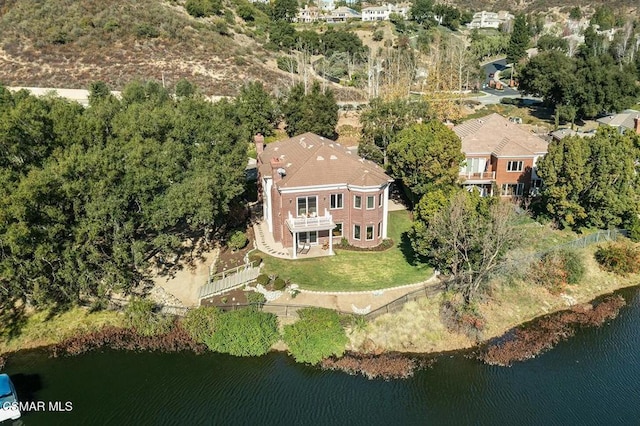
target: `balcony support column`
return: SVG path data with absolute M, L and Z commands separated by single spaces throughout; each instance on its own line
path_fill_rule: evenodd
M 292 259 L 296 259 L 297 257 L 297 232 L 293 231 L 292 230 L 293 240 L 293 246 L 292 255 Z
M 331 255 L 335 254 L 333 252 L 333 229 L 329 229 L 329 254 Z

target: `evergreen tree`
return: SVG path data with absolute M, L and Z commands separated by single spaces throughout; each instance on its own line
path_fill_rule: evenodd
M 298 0 L 275 0 L 272 5 L 271 12 L 271 16 L 274 21 L 281 21 L 292 22 L 296 16 L 298 12 Z
M 312 86 L 309 94 L 304 95 L 304 86 L 301 84 L 295 85 L 290 91 L 283 106 L 283 114 L 287 125 L 286 130 L 288 135 L 292 136 L 308 132 L 312 132 L 328 138 L 335 138 L 335 128 L 338 118 L 338 107 L 333 94 L 331 90 L 323 90 L 317 80 Z
M 235 100 L 235 108 L 239 119 L 245 131 L 249 138 L 258 133 L 268 136 L 272 134 L 276 119 L 276 114 L 274 102 L 271 95 L 266 92 L 262 83 L 258 82 L 251 82 L 241 88 L 240 93 Z
M 516 16 L 507 51 L 507 63 L 516 63 L 525 57 L 529 42 L 529 31 L 528 29 L 525 15 L 521 14 Z
M 443 124 L 437 121 L 431 121 L 425 124 L 414 124 L 400 131 L 395 139 L 388 147 L 389 165 L 394 177 L 401 180 L 413 204 L 417 203 L 421 197 L 431 191 L 438 190 L 449 192 L 456 187 L 461 163 L 464 159 L 461 149 L 461 141 L 457 135 Z
M 546 184 L 542 194 L 546 210 L 550 216 L 562 226 L 574 228 L 587 227 L 609 228 L 630 222 L 637 215 L 639 198 L 638 173 L 640 137 L 632 132 L 621 134 L 614 128 L 601 127 L 595 136 L 591 138 L 569 137 L 549 143 L 548 153 L 538 163 L 537 172 Z

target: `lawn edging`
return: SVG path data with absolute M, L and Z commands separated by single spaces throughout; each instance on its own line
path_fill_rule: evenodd
M 306 290 L 299 287 L 298 290 L 302 293 L 314 294 L 331 295 L 345 295 L 379 293 L 384 293 L 385 291 L 396 290 L 406 288 L 416 287 L 429 284 L 436 280 L 439 275 L 440 275 L 439 271 L 435 270 L 432 276 L 426 280 L 420 282 L 409 284 L 397 286 L 374 290 L 352 291 L 324 291 Z

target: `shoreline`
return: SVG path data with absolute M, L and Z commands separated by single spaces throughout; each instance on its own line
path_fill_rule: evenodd
M 388 351 L 377 353 L 347 350 L 342 358 L 327 358 L 316 367 L 326 370 L 337 370 L 352 375 L 362 375 L 370 379 L 405 379 L 411 377 L 416 370 L 427 368 L 437 362 L 440 357 L 456 355 L 470 356 L 481 362 L 503 366 L 510 366 L 512 361 L 521 362 L 534 357 L 553 348 L 558 342 L 571 338 L 574 334 L 565 328 L 551 331 L 556 335 L 547 334 L 543 331 L 538 335 L 554 342 L 549 345 L 543 345 L 541 349 L 504 363 L 488 362 L 482 355 L 506 342 L 513 342 L 512 338 L 521 330 L 529 329 L 534 325 L 560 318 L 560 323 L 572 331 L 583 326 L 600 326 L 607 320 L 612 320 L 626 303 L 618 304 L 613 316 L 605 316 L 603 321 L 596 323 L 570 321 L 562 324 L 562 316 L 568 314 L 595 311 L 599 305 L 613 299 L 624 299 L 620 293 L 634 288 L 640 292 L 640 284 L 634 284 L 603 293 L 587 302 L 540 315 L 510 328 L 501 335 L 488 338 L 470 347 L 463 347 L 439 351 Z M 108 349 L 136 352 L 155 352 L 166 353 L 188 351 L 197 355 L 208 351 L 203 346 L 186 340 L 183 330 L 178 325 L 170 332 L 164 335 L 149 337 L 140 336 L 131 329 L 110 326 L 106 326 L 101 330 L 78 334 L 63 341 L 41 346 L 23 348 L 0 354 L 0 372 L 12 357 L 25 353 L 41 352 L 51 358 L 63 356 L 77 356 L 91 351 Z M 287 353 L 287 347 L 280 340 L 269 352 Z

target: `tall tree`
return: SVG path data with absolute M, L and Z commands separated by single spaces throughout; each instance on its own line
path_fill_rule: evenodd
M 528 47 L 530 38 L 525 15 L 521 14 L 516 16 L 513 28 L 507 49 L 507 63 L 516 63 L 525 57 L 526 57 L 526 51 Z
M 417 220 L 410 235 L 414 251 L 427 258 L 430 263 L 439 270 L 451 276 L 446 286 L 450 289 L 461 294 L 465 304 L 473 303 L 486 287 L 490 277 L 501 265 L 508 250 L 516 245 L 519 239 L 514 219 L 515 215 L 511 204 L 494 199 L 481 197 L 474 191 L 459 190 L 443 207 L 437 208 L 443 200 L 433 200 L 433 207 L 426 220 Z
M 262 82 L 251 82 L 242 87 L 238 96 L 235 100 L 235 107 L 239 119 L 245 131 L 250 137 L 258 133 L 261 133 L 266 136 L 273 134 L 273 129 L 276 123 L 276 112 L 273 98 L 264 88 Z
M 303 84 L 298 84 L 292 87 L 282 108 L 286 124 L 287 135 L 292 136 L 308 132 L 312 132 L 324 137 L 331 138 L 335 138 L 335 128 L 338 118 L 338 107 L 333 94 L 331 90 L 322 90 L 320 83 L 316 81 L 313 84 L 309 93 L 305 95 Z
M 435 25 L 435 21 L 433 12 L 434 4 L 433 0 L 416 0 L 411 7 L 410 11 L 412 19 L 418 23 L 428 28 Z
M 298 12 L 298 0 L 275 0 L 272 5 L 271 10 L 271 16 L 274 21 L 283 21 L 292 22 L 296 16 Z
M 538 161 L 537 172 L 546 184 L 542 194 L 547 213 L 562 226 L 577 229 L 581 227 L 591 227 L 606 228 L 619 226 L 630 221 L 638 212 L 640 189 L 638 179 L 640 136 L 629 132 L 621 135 L 615 128 L 601 127 L 595 136 L 590 138 L 570 137 L 549 143 L 548 154 Z
M 461 142 L 458 136 L 450 129 L 443 124 L 435 120 L 422 124 L 414 124 L 400 131 L 395 139 L 388 147 L 389 162 L 390 168 L 394 177 L 401 180 L 413 204 L 417 203 L 427 192 L 439 189 L 448 192 L 457 185 L 459 175 L 460 163 L 465 160 L 461 150 Z
M 386 154 L 388 145 L 393 141 L 398 132 L 410 125 L 421 121 L 425 121 L 430 117 L 429 106 L 425 101 L 414 101 L 403 98 L 397 98 L 390 100 L 386 100 L 379 98 L 375 98 L 369 102 L 369 107 L 362 112 L 360 119 L 363 126 L 362 131 L 363 141 L 372 143 L 381 151 L 384 164 L 387 162 Z
M 233 105 L 228 102 L 215 104 L 193 97 L 174 102 L 158 85 L 140 84 L 125 89 L 126 99 L 121 102 L 113 97 L 102 98 L 85 109 L 57 98 L 41 99 L 22 93 L 2 97 L 0 120 L 0 212 L 0 310 L 19 300 L 41 306 L 53 303 L 64 305 L 82 300 L 108 297 L 113 290 L 126 292 L 147 277 L 150 261 L 162 267 L 170 267 L 173 259 L 183 253 L 185 239 L 210 237 L 236 219 L 231 211 L 243 190 L 246 144 L 241 142 L 241 131 Z

